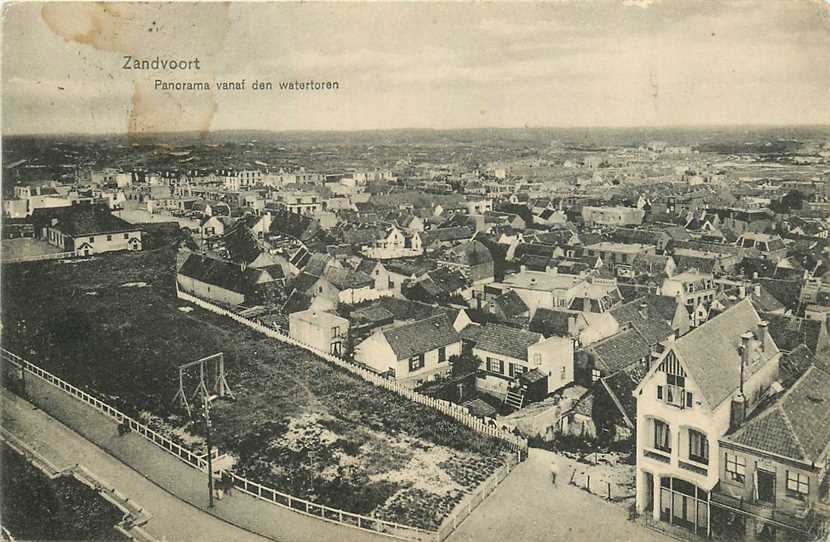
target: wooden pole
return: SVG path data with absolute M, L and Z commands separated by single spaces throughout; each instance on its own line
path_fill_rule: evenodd
M 207 458 L 208 481 L 209 495 L 209 508 L 214 507 L 214 482 L 212 472 L 212 460 L 210 434 L 211 425 L 209 415 L 209 404 L 207 395 L 203 393 L 203 404 L 205 420 L 206 434 Z

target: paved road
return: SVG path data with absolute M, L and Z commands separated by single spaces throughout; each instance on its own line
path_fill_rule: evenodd
M 250 533 L 209 515 L 175 497 L 42 411 L 3 389 L 2 394 L 2 425 L 8 430 L 51 461 L 57 468 L 62 469 L 81 464 L 153 515 L 144 527 L 147 532 L 158 539 L 177 540 L 223 541 L 232 540 L 259 542 L 267 542 L 268 539 Z
M 555 541 L 581 542 L 588 541 L 604 542 L 613 541 L 672 541 L 674 540 L 628 520 L 626 505 L 610 503 L 573 486 L 567 484 L 567 476 L 554 487 L 551 483 L 549 466 L 555 455 L 542 450 L 531 449 L 530 458 L 518 466 L 449 538 L 449 542 L 510 541 L 548 542 Z

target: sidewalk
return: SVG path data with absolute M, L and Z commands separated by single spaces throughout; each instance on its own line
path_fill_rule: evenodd
M 449 542 L 477 542 L 487 540 L 511 540 L 544 541 L 552 540 L 605 542 L 609 540 L 638 542 L 645 541 L 670 541 L 671 539 L 628 520 L 627 510 L 624 505 L 611 503 L 568 484 L 569 471 L 561 468 L 557 486 L 552 486 L 549 466 L 556 456 L 548 451 L 531 448 L 528 460 L 519 465 L 449 538 Z
M 214 509 L 208 509 L 207 476 L 186 465 L 137 434 L 118 435 L 115 422 L 49 384 L 33 377 L 27 380 L 27 391 L 39 407 L 58 420 L 53 420 L 43 412 L 33 411 L 30 404 L 3 390 L 3 426 L 57 463 L 82 463 L 130 497 L 138 501 L 155 516 L 148 524 L 148 532 L 166 540 L 210 541 L 247 540 L 265 541 L 247 530 L 280 542 L 316 542 L 322 540 L 366 542 L 389 542 L 389 538 L 369 532 L 339 525 L 291 511 L 237 491 L 231 496 L 215 502 Z M 137 483 L 136 477 L 142 479 L 144 484 Z M 154 487 L 156 491 L 150 491 L 146 486 Z M 59 421 L 78 433 L 70 431 Z

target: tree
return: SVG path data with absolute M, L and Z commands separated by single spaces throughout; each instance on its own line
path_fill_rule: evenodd
M 450 374 L 454 377 L 458 377 L 476 373 L 482 362 L 480 358 L 468 352 L 462 352 L 462 354 L 450 356 L 449 360 L 450 366 Z

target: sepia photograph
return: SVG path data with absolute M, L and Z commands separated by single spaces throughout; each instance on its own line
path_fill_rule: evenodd
M 147 2 L 10 1 L 0 7 L 0 540 L 127 542 L 830 542 L 830 0 L 553 0 L 544 2 L 318 1 Z

